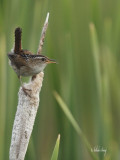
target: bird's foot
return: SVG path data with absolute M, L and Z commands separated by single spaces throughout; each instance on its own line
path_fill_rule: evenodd
M 27 96 L 31 97 L 31 91 L 33 90 L 29 89 L 28 89 L 22 86 L 22 88 L 26 96 L 29 95 Z

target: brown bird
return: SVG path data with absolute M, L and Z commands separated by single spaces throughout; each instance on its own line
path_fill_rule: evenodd
M 15 45 L 14 50 L 9 53 L 8 52 L 8 56 L 10 60 L 10 64 L 18 76 L 18 77 L 20 80 L 22 86 L 21 76 L 27 77 L 28 76 L 33 76 L 43 71 L 47 64 L 52 63 L 56 63 L 56 61 L 48 58 L 48 57 L 42 55 L 36 54 L 36 55 L 31 53 L 31 52 L 27 50 L 23 50 L 21 46 L 21 39 L 22 29 L 18 27 L 18 28 L 15 29 Z

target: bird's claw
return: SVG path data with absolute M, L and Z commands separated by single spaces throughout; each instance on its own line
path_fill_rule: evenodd
M 31 93 L 29 93 L 33 90 L 29 89 L 28 89 L 22 86 L 22 88 L 26 96 L 28 95 L 30 98 L 31 96 L 30 97 Z

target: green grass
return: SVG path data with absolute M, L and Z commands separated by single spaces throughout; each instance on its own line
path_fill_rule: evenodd
M 100 160 L 106 159 L 104 160 L 112 159 L 116 160 L 120 159 L 119 149 L 120 151 L 120 131 L 119 127 L 120 117 L 120 44 L 120 2 L 116 0 L 115 1 L 109 0 L 104 1 L 90 0 L 72 0 L 50 1 L 46 0 L 42 1 L 38 0 L 35 1 L 31 0 L 9 0 L 0 0 L 0 158 L 4 160 L 8 160 L 12 128 L 17 105 L 18 97 L 17 96 L 20 84 L 16 75 L 9 65 L 7 54 L 13 48 L 14 40 L 14 31 L 17 26 L 22 27 L 22 44 L 24 49 L 28 49 L 35 53 L 37 52 L 38 45 L 41 32 L 47 12 L 50 12 L 49 24 L 46 36 L 43 50 L 43 54 L 56 60 L 58 64 L 52 64 L 46 67 L 43 85 L 40 96 L 40 104 L 36 119 L 36 120 L 28 150 L 25 159 L 49 160 L 51 157 L 57 136 L 60 132 L 61 137 L 58 160 L 65 160 L 94 159 L 88 151 L 83 137 L 78 135 L 75 129 L 67 119 L 69 116 L 64 114 L 52 93 L 55 89 L 67 106 L 77 125 L 85 136 L 91 147 L 100 146 L 107 150 L 105 157 L 102 152 L 92 154 L 97 155 Z
M 70 122 L 77 133 L 83 141 L 88 151 L 93 159 L 97 160 L 98 159 L 94 152 L 91 152 L 91 147 L 87 139 L 86 138 L 86 137 L 79 126 L 75 119 L 71 113 L 67 106 L 57 92 L 54 92 L 54 95 L 61 108 Z
M 60 141 L 60 136 L 59 134 L 55 145 L 51 159 L 52 160 L 57 160 L 58 158 L 59 147 Z

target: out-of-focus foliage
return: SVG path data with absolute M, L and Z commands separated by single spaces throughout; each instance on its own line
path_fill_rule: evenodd
M 57 160 L 58 158 L 59 147 L 60 141 L 60 134 L 59 134 L 55 145 L 51 159 L 52 160 Z
M 106 155 L 102 152 L 94 153 L 101 159 L 109 159 L 120 160 L 120 129 L 119 125 L 120 119 L 120 44 L 120 0 L 62 0 L 58 1 L 54 0 L 0 0 L 0 160 L 7 160 L 9 156 L 9 150 L 13 123 L 17 105 L 18 92 L 20 84 L 16 75 L 8 64 L 8 60 L 7 53 L 13 48 L 14 42 L 14 29 L 19 26 L 22 27 L 23 32 L 22 37 L 22 45 L 24 49 L 28 49 L 35 53 L 37 52 L 41 31 L 47 12 L 50 12 L 49 24 L 43 50 L 43 54 L 58 61 L 58 65 L 52 64 L 46 67 L 44 80 L 40 98 L 40 104 L 34 128 L 26 156 L 25 160 L 49 160 L 51 157 L 57 136 L 60 132 L 61 140 L 59 154 L 59 160 L 69 160 L 92 159 L 87 150 L 85 145 L 66 117 L 56 101 L 53 94 L 53 90 L 56 90 L 60 95 L 69 108 L 82 130 L 90 144 L 92 150 L 96 147 L 107 150 Z

